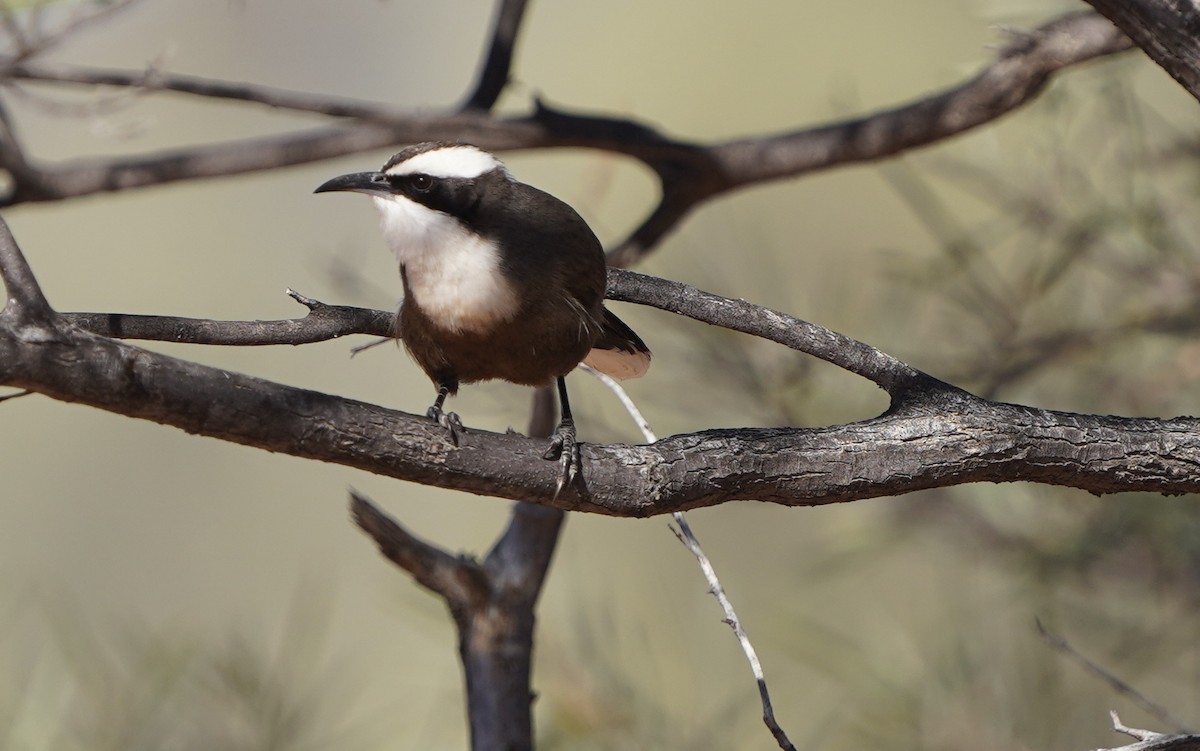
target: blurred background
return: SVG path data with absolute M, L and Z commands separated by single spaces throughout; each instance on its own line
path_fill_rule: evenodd
M 453 628 L 442 606 L 381 558 L 347 518 L 348 487 L 366 494 L 416 533 L 451 550 L 483 554 L 506 522 L 508 502 L 431 489 L 188 435 L 175 430 L 35 396 L 0 403 L 0 746 L 11 749 L 416 749 L 464 747 L 466 736 Z M 1200 371 L 1196 104 L 1156 66 L 1134 53 L 1064 72 L 1034 104 L 975 132 L 900 158 L 748 190 L 704 205 L 638 269 L 784 310 L 867 342 L 975 393 L 1053 409 L 1154 416 L 1195 413 Z M 972 486 L 809 510 L 739 502 L 688 514 L 762 657 L 780 721 L 797 745 L 830 748 L 1088 748 L 1118 744 L 1105 713 L 1115 707 L 1127 724 L 1169 730 L 1042 641 L 1035 619 L 1184 718 L 1200 724 L 1196 596 L 1200 525 L 1192 500 L 1133 495 L 1102 498 L 1039 485 Z M 502 111 L 527 112 L 535 95 L 564 108 L 635 117 L 676 136 L 703 141 L 807 127 L 896 105 L 962 82 L 989 61 L 1011 27 L 1030 28 L 1082 3 L 991 0 L 817 3 L 610 0 L 605 3 L 531 3 Z M 328 302 L 394 308 L 400 284 L 367 200 L 311 193 L 327 177 L 381 165 L 385 151 L 290 169 L 12 209 L 4 214 L 56 308 L 255 320 L 300 316 L 287 287 Z M 629 520 L 571 515 L 542 599 L 535 676 L 540 747 L 548 749 L 771 749 L 748 668 L 691 558 L 659 519 Z M 460 101 L 474 79 L 494 7 L 464 0 L 316 2 L 143 0 L 55 46 L 47 60 L 134 69 L 153 64 L 177 72 L 438 111 Z M 791 351 L 647 309 L 617 306 L 655 351 L 654 371 L 627 387 L 660 436 L 718 426 L 827 424 L 872 417 L 887 405 L 874 385 Z M 320 118 L 184 97 L 28 85 L 3 92 L 31 154 L 43 162 L 152 151 L 322 125 Z M 434 390 L 400 350 L 386 345 L 350 358 L 351 340 L 292 348 L 147 347 L 211 365 L 420 413 Z M 655 181 L 639 165 L 603 153 L 556 151 L 505 155 L 514 174 L 573 203 L 607 244 L 622 239 L 654 205 Z M 530 391 L 490 383 L 468 388 L 452 404 L 469 426 L 524 429 Z M 640 441 L 614 396 L 577 374 L 572 392 L 584 441 Z

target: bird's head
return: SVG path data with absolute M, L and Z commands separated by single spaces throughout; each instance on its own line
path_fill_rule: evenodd
M 390 158 L 379 171 L 352 173 L 332 178 L 318 187 L 316 193 L 342 191 L 369 194 L 379 212 L 384 236 L 397 255 L 403 257 L 407 246 L 438 242 L 437 235 L 470 231 L 472 217 L 495 183 L 513 180 L 507 169 L 495 156 L 472 145 L 459 143 L 428 142 L 407 147 Z

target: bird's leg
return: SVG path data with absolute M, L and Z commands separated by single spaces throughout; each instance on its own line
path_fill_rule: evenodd
M 580 459 L 575 427 L 570 408 L 564 377 L 559 375 L 557 382 L 561 412 L 561 420 L 543 457 L 548 460 L 559 459 L 562 470 L 556 486 L 555 497 L 576 478 L 580 469 Z
M 456 413 L 443 411 L 443 405 L 451 390 L 449 384 L 439 384 L 437 396 L 433 405 L 427 410 L 426 415 L 448 430 L 450 439 L 454 446 L 459 446 L 459 435 L 467 431 Z

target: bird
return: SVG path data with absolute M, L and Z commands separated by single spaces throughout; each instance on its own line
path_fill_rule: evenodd
M 642 377 L 651 365 L 651 351 L 636 333 L 603 305 L 608 271 L 603 246 L 585 220 L 570 205 L 548 193 L 517 180 L 496 156 L 469 143 L 434 141 L 407 146 L 389 158 L 380 170 L 345 174 L 322 183 L 314 193 L 345 191 L 368 194 L 377 209 L 383 237 L 398 261 L 403 296 L 394 331 L 414 361 L 432 381 L 438 392 L 426 415 L 443 426 L 456 446 L 465 429 L 457 414 L 445 411 L 445 399 L 458 393 L 460 385 L 496 379 L 534 387 L 557 385 L 561 419 L 542 458 L 561 462 L 555 496 L 578 476 L 580 465 L 575 426 L 564 377 L 582 363 L 616 379 Z

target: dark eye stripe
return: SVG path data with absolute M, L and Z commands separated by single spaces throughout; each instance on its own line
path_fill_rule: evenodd
M 401 189 L 407 187 L 417 192 L 424 193 L 429 191 L 434 185 L 436 181 L 432 176 L 421 173 L 415 173 L 413 174 L 391 175 L 385 174 L 385 178 L 390 185 L 397 189 Z

